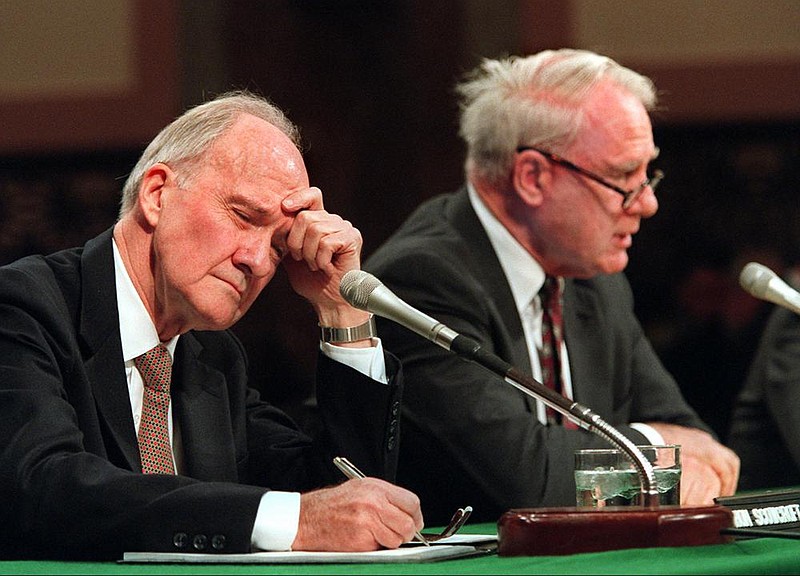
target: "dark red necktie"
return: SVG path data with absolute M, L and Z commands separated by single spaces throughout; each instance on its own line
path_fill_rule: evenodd
M 564 393 L 561 371 L 560 354 L 563 338 L 563 316 L 562 312 L 563 298 L 562 282 L 558 278 L 548 275 L 539 293 L 542 306 L 542 348 L 540 354 L 540 360 L 543 384 L 560 394 Z M 553 423 L 562 422 L 562 416 L 550 407 L 546 407 L 548 422 Z M 576 428 L 576 426 L 564 416 L 563 422 L 567 428 Z
M 142 413 L 138 436 L 142 470 L 146 474 L 175 474 L 174 466 L 169 436 L 168 417 L 172 361 L 168 351 L 164 346 L 159 345 L 133 360 L 144 381 L 144 389 Z

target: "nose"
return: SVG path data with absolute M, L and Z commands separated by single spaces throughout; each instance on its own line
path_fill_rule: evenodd
M 648 185 L 636 198 L 626 211 L 631 214 L 637 214 L 643 218 L 648 218 L 654 216 L 658 209 L 658 200 L 653 189 Z
M 251 238 L 247 241 L 242 243 L 233 256 L 233 262 L 236 267 L 241 270 L 247 275 L 259 278 L 267 276 L 271 274 L 273 270 L 273 263 L 270 257 L 270 244 L 269 239 L 257 238 Z

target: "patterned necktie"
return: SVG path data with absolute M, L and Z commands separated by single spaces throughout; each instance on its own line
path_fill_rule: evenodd
M 170 398 L 170 386 L 172 361 L 168 351 L 164 346 L 159 345 L 133 360 L 144 381 L 144 389 L 142 413 L 138 436 L 143 474 L 175 474 L 168 427 L 168 413 Z
M 550 389 L 563 394 L 563 388 L 561 375 L 560 352 L 563 339 L 563 319 L 562 312 L 563 292 L 562 283 L 558 278 L 548 275 L 539 293 L 542 305 L 542 348 L 540 354 L 540 359 L 543 383 Z M 557 423 L 562 421 L 561 415 L 548 406 L 546 410 L 548 422 Z M 576 427 L 568 419 L 563 418 L 565 426 L 572 428 Z

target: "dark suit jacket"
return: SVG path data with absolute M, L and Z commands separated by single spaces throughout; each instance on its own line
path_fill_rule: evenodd
M 574 506 L 573 452 L 581 448 L 610 446 L 588 432 L 540 425 L 535 414 L 535 401 L 477 365 L 467 362 L 397 325 L 382 320 L 380 327 L 382 338 L 402 360 L 405 377 L 403 435 L 397 481 L 419 493 L 427 523 L 444 522 L 458 506 L 473 505 L 475 519 L 494 520 L 511 507 Z M 486 349 L 530 375 L 530 362 L 522 327 L 507 280 L 485 232 L 469 202 L 466 189 L 457 193 L 437 197 L 420 206 L 391 238 L 370 257 L 364 265 L 401 298 L 455 330 L 478 341 Z M 564 321 L 575 400 L 587 406 L 635 442 L 646 443 L 645 437 L 628 426 L 629 422 L 665 421 L 707 429 L 682 398 L 677 386 L 657 358 L 634 315 L 631 289 L 622 274 L 566 283 Z
M 399 407 L 401 388 L 396 359 L 387 356 L 387 371 L 394 376 L 389 386 L 378 384 L 354 370 L 319 355 L 317 397 L 326 432 L 320 442 L 312 442 L 283 413 L 259 399 L 257 392 L 247 386 L 247 364 L 242 344 L 229 332 L 189 332 L 180 337 L 175 355 L 172 390 L 173 416 L 181 429 L 186 474 L 179 476 L 142 475 L 122 357 L 110 230 L 78 249 L 23 259 L 0 270 L 0 556 L 79 556 L 119 558 L 125 550 L 229 552 L 248 551 L 257 507 L 265 488 L 298 491 L 344 480 L 330 463 L 334 454 L 346 455 L 368 474 L 393 479 L 396 466 L 396 425 L 390 424 Z
M 788 310 L 776 307 L 769 318 L 747 377 L 734 405 L 728 439 L 729 446 L 741 459 L 740 489 L 758 489 L 800 485 L 800 317 Z

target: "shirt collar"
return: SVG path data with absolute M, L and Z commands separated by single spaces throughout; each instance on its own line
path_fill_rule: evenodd
M 161 343 L 154 324 L 135 288 L 122 259 L 115 241 L 112 239 L 114 259 L 115 279 L 123 358 L 125 362 L 130 361 Z M 173 357 L 178 338 L 178 335 L 164 344 Z
M 484 228 L 507 278 L 513 295 L 518 312 L 522 312 L 533 300 L 543 285 L 545 278 L 545 272 L 541 266 L 494 215 L 480 197 L 472 185 L 468 182 L 467 186 L 470 202 Z

